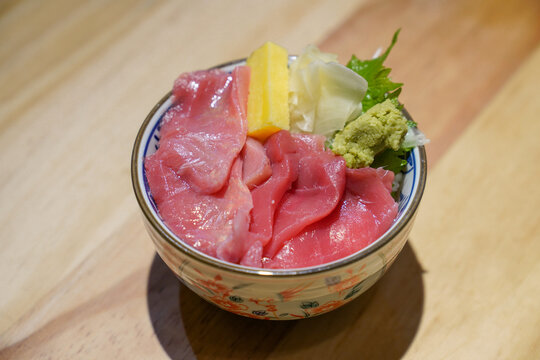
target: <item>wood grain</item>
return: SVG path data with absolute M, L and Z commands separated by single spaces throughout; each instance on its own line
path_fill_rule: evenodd
M 425 269 L 426 305 L 418 337 L 423 340 L 412 345 L 411 356 L 429 357 L 429 350 L 444 342 L 446 348 L 440 350 L 441 357 L 460 359 L 476 353 L 485 358 L 536 358 L 540 352 L 540 289 L 540 213 L 537 208 L 540 192 L 536 184 L 540 168 L 536 161 L 540 153 L 540 145 L 535 135 L 540 131 L 540 124 L 537 120 L 540 108 L 536 92 L 532 90 L 540 80 L 540 47 L 526 62 L 443 157 L 430 177 L 430 185 L 423 200 L 424 211 L 410 236 Z
M 0 148 L 0 246 L 0 359 L 77 358 L 185 358 L 398 359 L 535 359 L 540 352 L 540 215 L 535 206 L 540 201 L 538 160 L 540 153 L 537 91 L 540 80 L 540 4 L 536 1 L 327 1 L 128 1 L 110 2 L 99 0 L 80 2 L 57 0 L 53 2 L 11 1 L 0 3 Z M 130 185 L 129 160 L 132 143 L 142 119 L 179 73 L 242 57 L 266 40 L 272 40 L 297 53 L 310 41 L 338 54 L 345 62 L 352 52 L 364 58 L 388 42 L 395 28 L 402 27 L 399 41 L 388 60 L 394 79 L 405 83 L 402 100 L 433 142 L 427 147 L 431 167 L 426 192 L 408 245 L 385 277 L 375 287 L 349 305 L 318 318 L 292 322 L 261 322 L 220 311 L 181 286 L 157 257 L 143 227 Z

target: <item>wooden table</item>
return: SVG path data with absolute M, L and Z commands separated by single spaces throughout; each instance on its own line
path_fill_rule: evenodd
M 540 195 L 540 3 L 536 0 L 508 1 L 402 1 L 398 0 L 208 1 L 7 1 L 0 3 L 0 295 L 0 359 L 107 359 L 225 358 L 364 359 L 540 359 Z M 130 183 L 130 150 L 140 124 L 153 105 L 170 89 L 173 80 L 181 72 L 204 68 L 229 60 L 244 57 L 266 40 L 273 40 L 297 54 L 308 42 L 339 55 L 343 62 L 353 53 L 367 58 L 380 46 L 386 46 L 396 28 L 402 29 L 399 41 L 388 60 L 394 80 L 405 82 L 401 99 L 432 142 L 427 147 L 430 171 L 426 191 L 409 243 L 386 276 L 367 293 L 345 307 L 318 318 L 289 322 L 264 322 L 233 315 L 211 306 L 180 285 L 159 259 L 144 229 Z

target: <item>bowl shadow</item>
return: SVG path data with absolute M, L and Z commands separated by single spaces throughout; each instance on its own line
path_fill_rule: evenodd
M 149 315 L 155 334 L 163 348 L 171 359 L 187 359 L 191 358 L 210 359 L 263 359 L 274 356 L 295 358 L 384 359 L 398 359 L 402 357 L 412 342 L 418 329 L 423 310 L 424 292 L 421 267 L 411 245 L 407 243 L 401 253 L 387 273 L 370 289 L 352 302 L 327 314 L 309 319 L 286 321 L 267 321 L 245 318 L 222 310 L 200 298 L 181 283 L 156 254 L 152 263 L 148 279 L 147 300 Z

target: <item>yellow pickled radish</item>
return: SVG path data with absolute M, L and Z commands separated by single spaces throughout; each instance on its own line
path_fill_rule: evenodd
M 288 97 L 289 85 L 288 62 L 288 54 L 286 49 L 271 42 L 267 42 L 251 54 L 247 60 L 247 64 L 251 69 L 251 76 L 250 80 L 247 112 L 248 126 L 248 135 L 263 141 L 272 134 L 282 129 L 289 130 L 289 118 Z

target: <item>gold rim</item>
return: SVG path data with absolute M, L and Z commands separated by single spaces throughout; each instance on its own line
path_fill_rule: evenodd
M 341 268 L 369 256 L 385 246 L 406 227 L 415 215 L 424 191 L 427 174 L 427 159 L 424 146 L 418 146 L 419 157 L 415 165 L 419 166 L 418 186 L 407 211 L 401 219 L 397 222 L 381 237 L 365 248 L 354 254 L 342 259 L 327 264 L 295 270 L 277 269 L 260 269 L 250 268 L 235 264 L 225 262 L 197 251 L 184 243 L 178 236 L 172 236 L 166 231 L 158 220 L 159 215 L 153 211 L 147 202 L 143 193 L 144 185 L 139 182 L 139 172 L 143 171 L 143 162 L 138 160 L 138 155 L 140 151 L 143 136 L 153 116 L 172 95 L 172 91 L 169 91 L 154 107 L 147 116 L 141 126 L 134 143 L 131 160 L 131 175 L 133 187 L 137 201 L 146 219 L 158 234 L 177 250 L 194 259 L 210 266 L 240 274 L 273 277 L 289 277 L 318 274 Z M 212 68 L 214 69 L 240 65 L 246 60 L 236 60 Z M 412 121 L 409 113 L 403 108 L 404 115 Z

